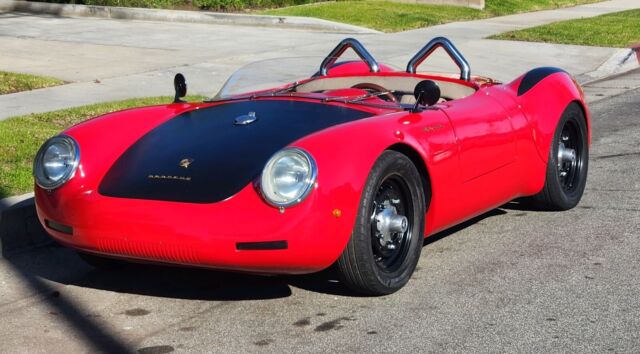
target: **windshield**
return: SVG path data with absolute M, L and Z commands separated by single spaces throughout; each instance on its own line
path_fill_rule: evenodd
M 287 87 L 298 81 L 307 79 L 314 75 L 319 69 L 320 64 L 324 58 L 316 56 L 310 57 L 297 57 L 270 59 L 254 62 L 242 67 L 230 76 L 213 100 L 223 100 L 246 93 Z
M 329 70 L 330 76 L 319 76 L 320 66 L 326 58 L 315 56 L 271 59 L 264 60 L 248 64 L 232 74 L 215 96 L 207 101 L 237 100 L 273 97 L 303 97 L 307 99 L 320 100 L 324 102 L 339 102 L 350 104 L 364 105 L 388 109 L 405 109 L 404 104 L 412 107 L 412 103 L 406 101 L 407 97 L 413 100 L 413 92 L 417 79 L 409 77 L 391 79 L 391 85 L 378 85 L 373 81 L 385 81 L 384 75 L 375 80 L 370 77 L 371 73 L 364 62 L 345 58 L 332 65 Z M 348 75 L 348 79 L 341 79 L 340 72 L 352 73 L 357 66 L 357 75 Z M 390 66 L 382 64 L 379 69 L 386 71 L 397 70 Z M 344 64 L 353 63 L 356 67 Z

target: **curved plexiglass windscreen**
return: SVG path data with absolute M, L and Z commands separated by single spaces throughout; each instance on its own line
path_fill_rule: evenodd
M 314 56 L 307 57 L 297 57 L 270 59 L 255 62 L 248 64 L 241 68 L 231 75 L 220 90 L 212 100 L 222 100 L 247 93 L 267 90 L 272 89 L 284 88 L 298 81 L 307 79 L 313 76 L 318 72 L 324 57 Z

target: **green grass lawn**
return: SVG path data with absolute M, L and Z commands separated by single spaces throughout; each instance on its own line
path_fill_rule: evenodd
M 485 18 L 517 13 L 571 6 L 587 3 L 597 2 L 602 0 L 487 0 L 485 10 L 479 10 L 463 7 L 389 2 L 387 1 L 365 0 L 363 1 L 349 1 L 325 2 L 260 11 L 261 14 L 290 16 L 300 16 L 313 17 L 366 27 L 386 32 L 393 32 L 431 26 L 449 22 Z
M 140 98 L 121 101 L 96 104 L 51 112 L 15 117 L 0 121 L 0 198 L 26 193 L 33 190 L 32 162 L 38 149 L 45 140 L 74 124 L 95 116 L 115 111 L 135 107 L 170 103 L 174 97 L 152 97 L 150 98 Z M 206 97 L 198 96 L 188 96 L 188 101 L 202 101 Z
M 44 77 L 26 74 L 22 74 L 2 71 L 0 71 L 0 94 L 7 94 L 54 86 L 63 84 L 64 82 L 58 79 L 48 77 Z
M 559 22 L 517 31 L 503 33 L 490 38 L 523 41 L 546 42 L 592 46 L 615 47 L 628 47 L 633 44 L 640 44 L 640 9 L 636 9 L 589 18 Z

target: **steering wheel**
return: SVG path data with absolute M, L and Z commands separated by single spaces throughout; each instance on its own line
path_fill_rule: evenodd
M 370 93 L 386 93 L 383 95 L 377 96 L 382 99 L 389 102 L 398 103 L 397 99 L 392 92 L 381 86 L 373 83 L 360 83 L 352 86 L 351 88 L 367 90 Z

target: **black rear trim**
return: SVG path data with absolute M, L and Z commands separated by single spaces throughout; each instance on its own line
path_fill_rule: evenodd
M 56 231 L 67 234 L 72 235 L 73 235 L 73 229 L 71 226 L 65 225 L 46 219 L 45 220 L 45 225 L 49 228 Z
M 269 241 L 265 242 L 242 242 L 236 243 L 237 250 L 279 250 L 288 249 L 288 245 L 287 241 Z
M 517 95 L 520 96 L 524 94 L 545 78 L 555 73 L 562 72 L 566 73 L 566 71 L 562 69 L 553 67 L 540 67 L 527 72 L 519 85 Z

